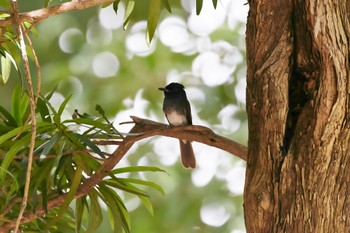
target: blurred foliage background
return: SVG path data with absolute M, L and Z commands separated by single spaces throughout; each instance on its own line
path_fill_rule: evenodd
M 37 26 L 38 36 L 31 36 L 41 66 L 43 80 L 41 93 L 45 94 L 57 88 L 52 100 L 52 105 L 57 106 L 69 95 L 74 94 L 64 114 L 68 119 L 76 108 L 80 112 L 95 113 L 95 105 L 100 104 L 110 119 L 120 131 L 127 132 L 130 126 L 120 126 L 119 122 L 130 121 L 129 114 L 165 122 L 165 118 L 161 110 L 163 95 L 157 89 L 173 81 L 184 83 L 192 107 L 193 123 L 210 127 L 219 134 L 245 144 L 247 140 L 247 125 L 245 109 L 245 22 L 248 8 L 244 1 L 228 0 L 219 1 L 217 9 L 213 8 L 211 1 L 204 1 L 203 9 L 199 17 L 195 13 L 195 0 L 170 1 L 172 8 L 172 15 L 164 9 L 161 13 L 161 19 L 152 43 L 147 45 L 145 37 L 145 19 L 147 15 L 147 1 L 139 1 L 127 28 L 123 31 L 123 23 L 125 4 L 121 1 L 117 15 L 110 6 L 104 8 L 96 7 L 85 10 L 63 14 L 49 18 Z M 129 165 L 147 165 L 160 167 L 169 173 L 138 174 L 143 178 L 159 184 L 165 189 L 165 197 L 153 190 L 149 190 L 154 208 L 154 216 L 151 216 L 137 198 L 120 192 L 131 214 L 132 233 L 156 232 L 181 233 L 185 232 L 232 233 L 244 232 L 243 207 L 242 195 L 244 182 L 245 164 L 231 154 L 193 142 L 198 166 L 194 171 L 183 169 L 179 161 L 178 141 L 170 138 L 155 137 L 143 141 L 134 146 L 125 158 L 119 163 L 118 167 Z M 13 71 L 7 84 L 0 87 L 1 105 L 10 109 L 12 91 L 20 80 Z M 21 12 L 42 8 L 44 4 L 43 0 L 19 1 Z M 111 232 L 107 212 L 103 224 L 98 232 Z M 49 5 L 59 4 L 63 2 L 54 0 Z

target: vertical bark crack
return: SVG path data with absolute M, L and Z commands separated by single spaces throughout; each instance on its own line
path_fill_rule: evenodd
M 309 98 L 306 90 L 307 80 L 305 76 L 301 73 L 295 70 L 294 70 L 291 75 L 289 82 L 289 101 L 288 106 L 289 108 L 287 116 L 286 126 L 284 138 L 283 143 L 283 147 L 282 151 L 283 155 L 287 154 L 293 137 L 295 132 L 296 125 L 301 111 L 305 105 Z

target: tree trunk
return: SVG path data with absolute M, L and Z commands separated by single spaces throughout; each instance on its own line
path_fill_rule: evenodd
M 248 154 L 244 200 L 244 209 L 247 232 L 290 232 L 294 233 L 311 232 L 350 232 L 350 125 L 349 104 L 350 84 L 349 51 L 350 29 L 350 0 L 344 0 L 305 0 L 249 0 L 250 9 L 247 25 L 246 39 L 247 47 L 247 107 L 249 126 Z

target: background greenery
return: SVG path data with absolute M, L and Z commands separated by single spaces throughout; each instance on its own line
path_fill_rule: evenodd
M 136 28 L 147 17 L 147 1 L 140 1 L 125 32 L 116 22 L 123 11 L 118 12 L 117 16 L 108 16 L 113 9 L 96 7 L 81 11 L 67 13 L 49 18 L 37 26 L 38 36 L 31 35 L 41 66 L 43 79 L 42 88 L 43 95 L 57 88 L 51 102 L 54 106 L 58 106 L 66 96 L 73 94 L 64 114 L 68 119 L 76 108 L 81 112 L 96 114 L 95 105 L 100 104 L 104 109 L 108 117 L 120 131 L 126 132 L 128 128 L 117 125 L 123 121 L 129 121 L 128 114 L 165 122 L 161 107 L 163 95 L 157 89 L 172 81 L 179 81 L 185 85 L 191 104 L 195 124 L 203 124 L 212 128 L 215 132 L 245 144 L 247 139 L 247 128 L 244 95 L 245 74 L 244 51 L 244 22 L 231 18 L 235 8 L 244 3 L 226 0 L 217 6 L 226 14 L 224 21 L 218 25 L 209 33 L 200 35 L 189 28 L 190 17 L 193 17 L 194 4 L 178 1 L 172 2 L 173 14 L 163 10 L 161 16 L 161 22 L 170 17 L 176 16 L 185 22 L 185 29 L 192 40 L 196 41 L 196 47 L 190 50 L 165 44 L 159 28 L 149 50 L 145 48 L 145 32 Z M 134 147 L 118 166 L 135 165 L 145 165 L 156 166 L 166 170 L 168 174 L 163 173 L 139 174 L 142 179 L 150 180 L 161 185 L 165 191 L 165 197 L 154 190 L 147 190 L 154 206 L 154 216 L 150 215 L 147 210 L 135 196 L 120 192 L 131 214 L 131 228 L 133 233 L 144 232 L 202 232 L 219 233 L 244 231 L 242 207 L 242 195 L 244 180 L 244 163 L 227 153 L 194 143 L 194 148 L 198 162 L 198 168 L 193 171 L 183 169 L 179 161 L 177 140 L 159 137 L 142 141 Z M 208 78 L 214 80 L 218 78 L 214 75 L 204 78 L 197 74 L 194 62 L 197 58 L 208 50 L 218 54 L 221 64 L 233 67 L 228 79 L 222 82 L 208 82 Z M 11 95 L 19 80 L 16 73 L 12 72 L 9 82 L 0 88 L 0 104 L 7 109 L 11 108 Z M 18 1 L 22 12 L 43 7 L 43 1 Z M 205 1 L 201 17 L 213 18 L 210 1 Z M 97 232 L 111 232 L 110 224 L 106 212 L 103 224 Z M 98 77 L 98 72 L 107 71 L 106 77 Z M 221 50 L 215 49 L 215 43 L 223 43 Z M 50 5 L 63 3 L 61 1 L 52 1 Z M 213 62 L 214 73 L 218 69 Z M 231 55 L 238 51 L 240 55 Z M 113 147 L 106 149 L 113 151 Z M 184 7 L 193 10 L 187 11 Z

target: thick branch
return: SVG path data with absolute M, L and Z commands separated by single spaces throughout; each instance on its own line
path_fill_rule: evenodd
M 216 134 L 210 129 L 206 127 L 197 125 L 193 125 L 181 127 L 177 127 L 169 128 L 169 126 L 165 124 L 144 119 L 133 116 L 130 116 L 136 124 L 141 124 L 145 127 L 142 135 L 135 136 L 131 139 L 135 140 L 137 138 L 138 140 L 152 136 L 156 135 L 160 135 L 170 137 L 190 140 L 191 141 L 195 141 L 224 150 L 236 156 L 245 161 L 247 160 L 247 148 L 244 146 L 236 142 L 229 139 Z
M 21 22 L 25 21 L 30 23 L 34 25 L 38 23 L 51 16 L 57 15 L 63 13 L 73 11 L 85 9 L 95 6 L 107 3 L 113 2 L 113 0 L 73 0 L 73 1 L 50 7 L 23 13 L 20 14 L 20 20 Z M 12 17 L 7 18 L 4 20 L 0 20 L 0 27 L 6 27 L 15 24 L 15 20 L 13 15 L 10 16 Z
M 122 158 L 135 142 L 152 136 L 159 135 L 201 142 L 210 146 L 217 147 L 235 155 L 243 160 L 247 160 L 247 148 L 240 144 L 231 140 L 218 135 L 208 128 L 201 126 L 169 127 L 168 125 L 132 116 L 133 121 L 129 123 L 135 123 L 135 125 L 113 153 L 104 163 L 98 171 L 97 171 L 80 186 L 74 198 L 77 199 L 85 195 L 93 189 L 96 185 L 102 181 Z M 45 214 L 44 208 L 40 207 L 35 212 L 31 211 L 27 211 L 24 215 L 21 222 L 23 224 L 31 221 L 36 218 Z M 50 200 L 49 200 L 47 205 L 49 210 L 62 204 L 66 198 L 66 194 L 62 194 Z M 10 222 L 0 227 L 0 232 L 6 232 L 13 228 L 16 222 Z

